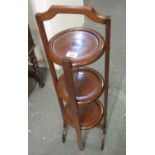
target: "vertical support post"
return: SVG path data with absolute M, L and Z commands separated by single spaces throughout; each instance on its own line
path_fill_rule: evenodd
M 109 79 L 109 73 L 110 57 L 110 40 L 111 20 L 112 19 L 108 18 L 105 26 L 105 38 L 106 36 L 105 43 L 106 48 L 105 55 L 105 76 L 104 74 L 105 80 L 105 86 L 104 101 L 104 116 L 103 131 L 103 137 L 102 141 L 101 150 L 103 150 L 104 146 L 105 136 L 106 132 L 107 120 L 107 111 L 108 95 Z
M 73 76 L 71 61 L 69 60 L 64 60 L 62 64 L 63 65 L 64 75 L 66 85 L 68 94 L 69 94 L 69 105 L 71 109 L 71 112 L 73 116 L 74 122 L 77 138 L 78 143 L 80 151 L 84 149 L 84 145 L 82 139 L 80 124 L 79 120 L 78 105 L 76 99 L 75 90 Z
M 38 17 L 36 14 L 36 19 L 39 30 L 41 37 L 44 48 L 46 55 L 50 71 L 51 75 L 53 79 L 55 90 L 56 90 L 56 86 L 58 79 L 57 80 L 57 75 L 55 70 L 54 65 L 52 61 L 50 59 L 49 53 L 50 51 L 48 43 L 48 41 L 44 26 L 43 21 L 40 21 L 39 15 Z M 63 120 L 63 124 L 66 124 L 64 120 L 63 111 L 64 107 L 62 99 L 60 98 L 57 92 L 57 90 L 56 92 L 59 104 L 60 107 Z

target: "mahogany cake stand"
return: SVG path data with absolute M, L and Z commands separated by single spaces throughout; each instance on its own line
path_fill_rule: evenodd
M 85 7 L 57 6 L 52 6 L 47 12 L 36 14 L 36 19 L 46 54 L 50 70 L 53 80 L 61 111 L 64 124 L 64 129 L 62 139 L 65 143 L 67 132 L 67 126 L 74 128 L 76 132 L 78 145 L 80 150 L 84 150 L 84 144 L 82 140 L 81 130 L 88 129 L 96 127 L 101 127 L 103 130 L 103 136 L 101 148 L 103 149 L 106 126 L 107 105 L 108 93 L 109 69 L 109 60 L 110 38 L 110 18 L 105 16 L 98 15 L 93 8 L 89 7 Z M 82 27 L 70 28 L 58 33 L 48 40 L 44 26 L 43 21 L 49 20 L 59 13 L 84 14 L 92 20 L 101 24 L 105 25 L 105 37 L 96 31 L 91 29 Z M 97 70 L 85 66 L 98 60 L 105 52 L 105 72 L 103 77 Z M 56 71 L 54 67 L 54 63 L 62 66 L 63 70 L 63 74 L 58 78 Z M 99 97 L 104 93 L 104 105 L 99 101 Z M 101 121 L 104 115 L 103 125 Z

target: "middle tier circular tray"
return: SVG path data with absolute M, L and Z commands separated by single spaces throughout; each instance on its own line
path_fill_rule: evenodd
M 87 67 L 82 67 L 75 70 L 73 70 L 73 75 L 75 90 L 76 99 L 78 103 L 78 104 L 82 104 L 91 102 L 97 99 L 102 93 L 104 89 L 104 80 L 100 74 L 95 70 L 91 68 Z M 69 97 L 68 95 L 66 86 L 64 76 L 65 75 L 61 75 L 57 83 L 56 88 L 58 93 L 61 98 L 67 102 L 69 102 Z
M 61 32 L 60 32 L 51 38 L 49 42 L 49 47 L 51 51 L 50 54 L 52 60 L 56 63 L 60 65 L 62 65 L 62 61 L 67 58 L 68 59 L 72 61 L 72 65 L 75 66 L 83 66 L 91 63 L 98 59 L 104 52 L 104 38 L 97 32 L 91 29 L 80 27 L 82 28 L 73 28 L 65 30 Z

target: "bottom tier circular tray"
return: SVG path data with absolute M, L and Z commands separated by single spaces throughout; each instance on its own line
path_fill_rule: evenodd
M 88 104 L 84 104 L 78 105 L 79 115 L 79 117 L 81 129 L 87 129 L 95 127 L 101 120 L 103 116 L 104 112 L 102 104 L 98 101 L 93 101 L 95 102 L 92 102 Z M 69 105 L 65 107 L 64 112 L 64 118 L 66 123 L 70 126 L 74 128 L 75 128 L 74 121 L 75 114 L 72 113 Z

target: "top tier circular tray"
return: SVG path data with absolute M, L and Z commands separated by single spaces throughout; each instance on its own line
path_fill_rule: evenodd
M 104 52 L 104 40 L 102 36 L 97 32 L 91 29 L 85 28 L 72 28 L 70 29 L 65 30 L 61 32 L 60 32 L 50 39 L 49 44 L 51 51 L 51 55 L 55 63 L 61 65 L 63 60 L 66 59 L 68 59 L 72 61 L 72 65 L 75 66 L 83 66 L 91 63 L 98 59 Z

